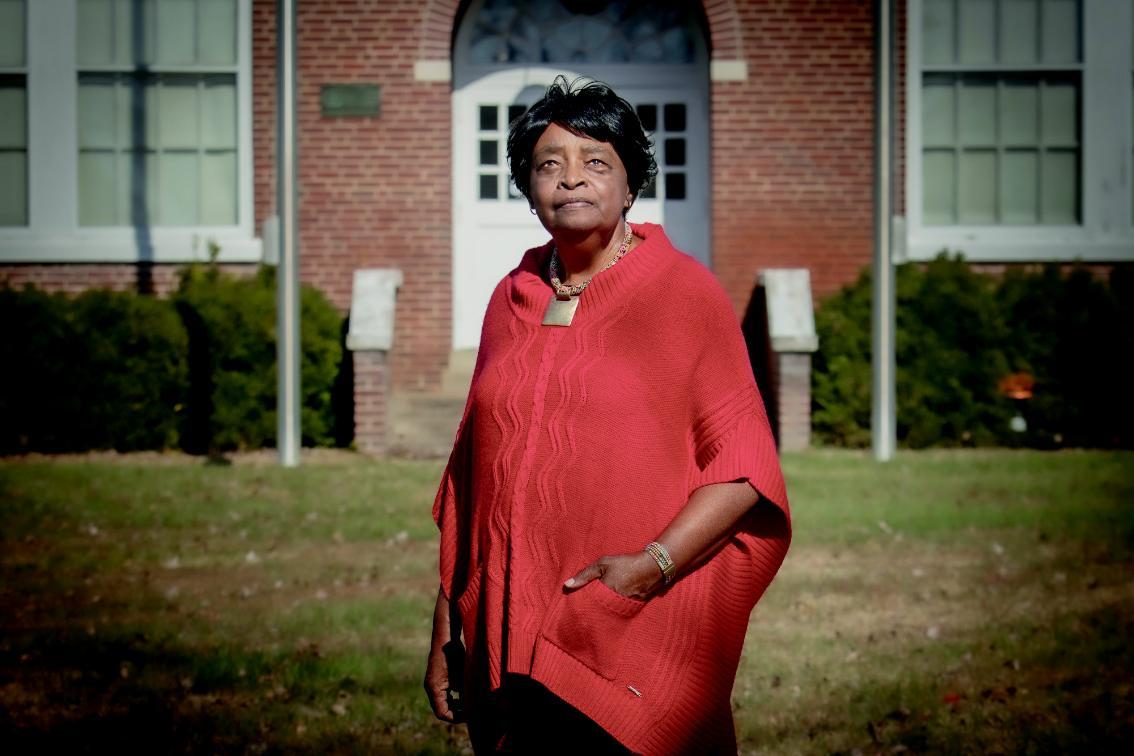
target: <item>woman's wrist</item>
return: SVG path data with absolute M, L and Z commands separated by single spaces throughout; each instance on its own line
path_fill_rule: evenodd
M 437 600 L 435 607 L 431 637 L 431 647 L 438 651 L 451 637 L 450 603 L 445 595 L 443 587 L 438 592 Z
M 644 550 L 655 562 L 661 574 L 663 583 L 667 585 L 672 582 L 676 574 L 676 566 L 667 548 L 661 543 L 657 541 L 653 541 L 645 546 Z

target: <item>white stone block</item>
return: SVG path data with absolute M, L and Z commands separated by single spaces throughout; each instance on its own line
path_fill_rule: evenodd
M 349 327 L 346 342 L 347 348 L 353 351 L 364 350 L 391 350 L 394 332 L 396 292 L 403 282 L 403 275 L 400 269 L 361 269 L 354 272 Z
M 819 346 L 815 326 L 809 271 L 805 269 L 768 269 L 761 272 L 760 281 L 765 290 L 769 332 L 772 349 L 776 352 L 815 352 Z
M 710 60 L 710 80 L 716 82 L 744 82 L 748 80 L 748 65 L 746 60 Z
M 433 60 L 417 60 L 414 64 L 414 80 L 421 82 L 448 83 L 451 79 L 451 63 L 449 59 Z

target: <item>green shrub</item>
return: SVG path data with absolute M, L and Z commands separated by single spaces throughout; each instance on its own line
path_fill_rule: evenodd
M 998 430 L 1007 426 L 1012 408 L 998 393 L 998 381 L 1009 372 L 1002 348 L 1005 337 L 1004 325 L 994 298 L 994 280 L 975 272 L 958 257 L 941 256 L 922 268 L 908 265 L 899 268 L 896 292 L 896 390 L 898 437 L 908 446 L 918 448 L 935 445 L 966 444 L 988 445 L 996 442 Z
M 5 366 L 0 381 L 0 449 L 4 454 L 33 451 L 60 452 L 113 448 L 119 451 L 176 447 L 188 389 L 185 330 L 170 304 L 128 292 L 91 291 L 73 300 L 28 288 L 22 291 L 0 290 L 0 322 L 5 323 L 0 354 Z
M 344 360 L 350 360 L 351 356 L 344 348 L 344 318 L 319 290 L 303 285 L 300 294 L 300 347 L 301 351 L 300 376 L 302 396 L 301 413 L 301 424 L 304 443 L 308 445 L 327 446 L 339 445 L 341 434 L 336 428 L 339 410 L 339 396 L 344 390 L 349 394 L 353 394 L 353 385 L 341 386 L 338 381 Z M 349 419 L 351 436 L 345 439 L 349 443 L 353 438 L 353 415 Z M 274 275 L 269 280 L 274 289 Z
M 253 277 L 234 277 L 210 265 L 186 267 L 175 300 L 189 333 L 189 357 L 193 388 L 190 398 L 191 421 L 185 435 L 185 448 L 195 452 L 256 448 L 274 445 L 277 431 L 277 402 L 275 282 L 274 269 L 264 267 Z M 305 286 L 301 293 L 301 420 L 304 445 L 331 445 L 335 442 L 333 388 L 342 357 L 341 332 L 342 317 L 320 292 Z
M 844 288 L 825 301 L 816 313 L 816 328 L 819 340 L 819 349 L 813 357 L 812 382 L 812 427 L 818 441 L 852 447 L 864 447 L 870 444 L 871 410 L 871 276 L 868 268 L 854 284 Z
M 68 300 L 61 295 L 50 295 L 28 287 L 22 291 L 0 288 L 0 359 L 4 366 L 0 373 L 0 452 L 7 454 L 39 449 L 48 450 L 65 448 L 72 421 L 81 408 L 71 388 L 78 374 L 72 368 L 76 338 L 67 312 Z
M 20 292 L 0 287 L 0 358 L 6 368 L 0 372 L 0 453 L 63 452 L 113 448 L 122 451 L 181 447 L 196 454 L 275 445 L 277 396 L 274 270 L 264 267 L 253 277 L 234 277 L 211 265 L 185 268 L 179 290 L 171 301 L 126 292 L 90 291 L 73 298 L 46 294 L 29 287 Z M 343 361 L 341 315 L 317 290 L 301 288 L 301 420 L 304 445 L 334 445 L 336 438 L 349 443 L 350 435 L 336 428 L 336 384 Z
M 1011 272 L 1006 275 L 997 294 L 1009 334 L 1005 348 L 1014 369 L 1036 376 L 1034 396 L 1023 409 L 1029 424 L 1027 439 L 1031 445 L 1116 446 L 1130 444 L 1134 405 L 1129 388 L 1131 381 L 1122 357 L 1134 353 L 1131 310 L 1130 270 L 1117 268 L 1111 274 L 1110 285 L 1092 275 L 1086 268 L 1076 267 L 1066 277 L 1052 264 L 1035 273 Z
M 896 388 L 898 439 L 904 446 L 1018 444 L 1037 446 L 1131 446 L 1132 401 L 1120 357 L 1134 351 L 1132 312 L 1133 277 L 1128 269 L 1114 268 L 1109 285 L 1079 267 L 1064 276 L 1056 264 L 1034 270 L 1014 269 L 1000 279 L 974 272 L 960 257 L 941 256 L 926 265 L 903 265 L 896 270 Z M 824 301 L 815 315 L 821 350 L 815 356 L 812 383 L 814 433 L 821 442 L 863 447 L 870 441 L 871 397 L 871 276 L 865 271 L 856 282 Z M 1012 372 L 1026 372 L 1035 378 L 1034 398 L 1016 403 L 1001 394 L 998 383 Z M 1018 412 L 1027 420 L 1027 433 L 1011 431 L 1008 420 Z
M 71 308 L 71 315 L 84 357 L 85 376 L 75 390 L 85 410 L 79 414 L 88 425 L 80 437 L 88 439 L 82 446 L 89 448 L 114 448 L 120 451 L 175 448 L 179 441 L 179 428 L 185 413 L 188 393 L 187 336 L 179 317 L 169 302 L 132 293 L 94 290 L 78 295 Z

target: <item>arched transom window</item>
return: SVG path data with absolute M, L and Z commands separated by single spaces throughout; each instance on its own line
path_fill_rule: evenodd
M 698 56 L 695 16 L 696 4 L 688 2 L 645 2 L 641 0 L 615 0 L 609 3 L 590 0 L 486 0 L 474 18 L 466 50 L 468 64 L 537 64 L 602 63 L 679 64 L 696 62 Z

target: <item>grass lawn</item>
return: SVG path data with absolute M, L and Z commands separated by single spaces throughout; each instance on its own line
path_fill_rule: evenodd
M 233 466 L 210 466 L 181 455 L 0 460 L 0 742 L 7 754 L 43 751 L 138 753 L 453 753 L 468 749 L 463 729 L 434 721 L 420 686 L 436 587 L 436 537 L 429 510 L 441 466 L 439 462 L 368 460 L 348 453 L 319 453 L 294 470 L 278 469 L 267 455 L 240 457 Z M 782 571 L 753 615 L 733 697 L 741 753 L 1127 753 L 1134 736 L 1134 453 L 979 451 L 905 453 L 883 466 L 858 452 L 816 451 L 784 459 L 795 519 L 795 541 Z

